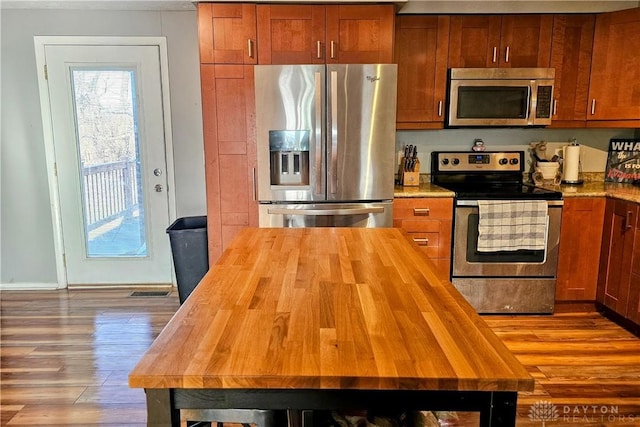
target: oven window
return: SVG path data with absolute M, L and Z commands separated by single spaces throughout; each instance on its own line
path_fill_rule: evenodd
M 477 250 L 478 230 L 479 214 L 475 213 L 471 213 L 468 217 L 468 223 L 467 244 L 466 249 L 468 262 L 489 263 L 541 263 L 545 261 L 545 250 L 523 250 L 511 251 L 479 252 Z
M 464 119 L 523 119 L 527 117 L 529 88 L 524 86 L 462 86 L 458 88 L 458 99 L 457 118 Z

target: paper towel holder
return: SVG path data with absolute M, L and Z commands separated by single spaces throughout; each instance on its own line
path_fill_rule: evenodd
M 579 145 L 574 137 L 570 144 L 566 146 L 562 147 L 563 148 L 563 152 L 562 173 L 563 179 L 561 180 L 561 184 L 568 185 L 582 185 L 584 182 L 582 178 L 582 167 L 581 163 L 580 152 L 578 152 L 578 164 L 577 175 L 576 179 L 569 180 L 565 179 L 566 165 L 567 157 L 565 153 L 565 147 L 576 147 L 577 145 L 579 151 Z

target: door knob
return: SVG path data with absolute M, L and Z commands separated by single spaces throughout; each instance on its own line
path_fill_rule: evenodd
M 160 184 L 156 184 L 155 187 L 154 186 L 156 192 L 162 192 L 163 190 L 163 186 Z

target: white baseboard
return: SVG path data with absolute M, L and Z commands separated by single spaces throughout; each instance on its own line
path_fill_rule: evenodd
M 36 291 L 49 290 L 56 290 L 60 289 L 59 284 L 54 282 L 48 283 L 36 283 L 22 282 L 20 283 L 0 283 L 0 291 L 13 291 L 32 290 Z

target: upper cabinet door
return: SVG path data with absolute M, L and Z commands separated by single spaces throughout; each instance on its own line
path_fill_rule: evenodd
M 256 44 L 256 16 L 255 5 L 249 4 L 222 4 L 198 3 L 198 23 L 200 58 L 200 63 L 257 64 Z
M 553 120 L 552 127 L 585 127 L 586 119 L 593 38 L 595 21 L 595 15 L 589 14 L 563 14 L 554 16 L 554 24 L 551 61 L 551 67 L 556 69 L 554 88 Z
M 553 15 L 470 15 L 468 16 L 452 16 L 451 21 L 451 27 L 449 57 L 449 66 L 453 68 L 462 67 L 549 67 L 553 24 Z
M 590 82 L 588 120 L 632 120 L 636 123 L 628 123 L 636 127 L 640 125 L 640 8 L 599 14 L 596 19 Z
M 501 41 L 499 55 L 500 67 L 541 67 L 546 68 L 550 66 L 550 59 L 553 24 L 553 15 L 503 15 L 502 22 Z
M 326 63 L 393 63 L 393 56 L 394 24 L 395 14 L 393 5 L 339 5 L 335 6 L 326 6 Z
M 446 81 L 449 26 L 449 17 L 445 16 L 417 15 L 398 15 L 396 21 L 395 58 L 398 65 L 397 127 L 403 129 L 443 128 L 443 122 Z
M 260 64 L 309 64 L 325 62 L 325 10 L 323 6 L 309 5 L 258 5 L 257 9 L 258 23 L 257 22 L 259 40 L 258 55 Z
M 449 45 L 449 68 L 475 68 L 498 67 L 501 24 L 501 17 L 490 15 L 464 15 L 451 17 L 451 25 Z

